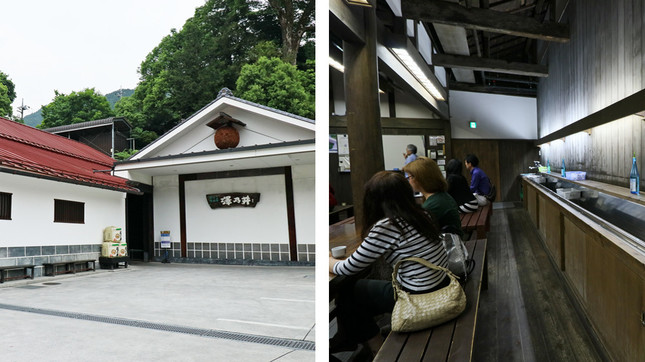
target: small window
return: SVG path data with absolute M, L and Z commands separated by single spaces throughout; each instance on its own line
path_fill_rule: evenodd
M 54 222 L 69 223 L 84 223 L 84 203 L 64 200 L 55 199 Z
M 11 220 L 11 212 L 12 194 L 10 193 L 6 193 L 0 192 L 0 220 Z

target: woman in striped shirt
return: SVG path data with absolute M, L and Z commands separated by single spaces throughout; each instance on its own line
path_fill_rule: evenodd
M 339 275 L 353 275 L 365 269 L 380 257 L 384 257 L 385 261 L 392 266 L 402 259 L 413 256 L 423 258 L 436 265 L 447 267 L 447 254 L 441 243 L 437 224 L 415 202 L 412 189 L 407 180 L 399 173 L 381 171 L 373 176 L 366 184 L 363 202 L 363 212 L 365 219 L 362 235 L 363 240 L 357 250 L 345 260 L 339 260 L 330 256 L 329 263 L 330 272 Z M 338 322 L 338 332 L 330 342 L 330 352 L 356 349 L 356 343 L 367 343 L 372 352 L 377 352 L 383 341 L 373 317 L 380 314 L 391 312 L 395 303 L 392 283 L 388 280 L 376 280 L 360 279 L 343 290 L 336 299 Z M 404 262 L 400 267 L 397 279 L 406 290 L 412 293 L 426 293 L 449 285 L 449 279 L 444 272 L 431 269 L 414 262 Z

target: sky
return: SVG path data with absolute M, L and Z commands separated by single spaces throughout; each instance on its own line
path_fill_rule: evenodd
M 30 107 L 23 115 L 27 116 L 53 100 L 55 91 L 66 94 L 92 87 L 104 95 L 121 88 L 134 90 L 139 80 L 137 69 L 145 58 L 173 28 L 180 30 L 186 20 L 193 16 L 196 8 L 204 4 L 205 0 L 20 0 L 0 0 L 0 71 L 5 72 L 15 85 L 17 96 L 13 104 L 13 115 L 19 115 L 18 109 L 24 97 L 24 104 Z

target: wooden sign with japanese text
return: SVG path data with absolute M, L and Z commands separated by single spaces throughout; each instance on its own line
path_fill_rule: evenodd
M 206 195 L 207 201 L 212 209 L 221 208 L 233 207 L 237 206 L 244 207 L 255 207 L 260 199 L 260 193 L 223 193 L 219 194 L 210 194 Z

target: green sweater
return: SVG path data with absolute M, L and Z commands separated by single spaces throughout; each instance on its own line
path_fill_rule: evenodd
M 422 206 L 424 210 L 425 210 L 431 214 L 433 218 L 436 218 L 440 228 L 449 225 L 454 226 L 455 230 L 458 230 L 459 237 L 463 237 L 463 232 L 461 228 L 461 221 L 458 209 L 458 206 L 453 198 L 447 192 L 439 192 L 432 195 L 426 199 Z

